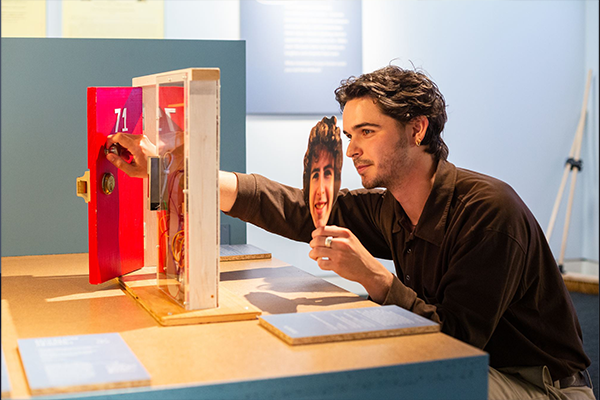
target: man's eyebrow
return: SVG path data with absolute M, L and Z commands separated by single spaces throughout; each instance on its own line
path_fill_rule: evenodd
M 380 128 L 381 126 L 381 125 L 374 123 L 366 122 L 365 122 L 358 124 L 355 125 L 350 129 L 355 130 L 366 127 L 373 127 Z M 344 134 L 347 134 L 347 132 L 348 131 L 344 130 Z

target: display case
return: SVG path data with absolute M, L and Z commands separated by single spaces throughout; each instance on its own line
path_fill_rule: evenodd
M 218 69 L 187 69 L 134 78 L 132 86 L 143 88 L 144 132 L 157 145 L 157 158 L 154 171 L 150 171 L 147 193 L 149 199 L 158 199 L 150 202 L 146 214 L 146 238 L 153 236 L 147 231 L 156 225 L 156 244 L 146 241 L 146 253 L 150 252 L 153 246 L 157 249 L 157 278 L 159 287 L 175 301 L 188 310 L 218 307 L 219 253 L 220 226 L 218 178 L 219 168 L 219 101 L 220 73 Z
M 88 88 L 88 171 L 77 179 L 77 195 L 84 198 L 88 205 L 90 283 L 98 284 L 145 267 L 156 267 L 158 287 L 172 300 L 187 310 L 215 309 L 219 304 L 220 221 L 218 176 L 219 172 L 219 117 L 220 70 L 216 68 L 190 68 L 134 78 L 130 88 Z M 156 147 L 156 155 L 148 158 L 149 176 L 143 179 L 129 177 L 107 160 L 106 155 L 112 152 L 130 162 L 131 154 L 116 143 L 107 149 L 107 136 L 118 132 L 145 135 Z

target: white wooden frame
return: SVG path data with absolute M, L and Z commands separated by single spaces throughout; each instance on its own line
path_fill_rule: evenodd
M 184 148 L 186 187 L 184 193 L 186 214 L 185 225 L 185 290 L 183 307 L 188 310 L 206 309 L 218 307 L 220 239 L 219 193 L 218 180 L 219 166 L 220 70 L 216 68 L 189 68 L 180 70 L 134 78 L 131 85 L 143 87 L 145 124 L 144 132 L 154 143 L 158 143 L 158 124 L 159 84 L 171 82 L 185 82 L 185 111 Z M 145 265 L 156 264 L 158 259 L 158 236 L 156 212 L 146 211 L 145 215 L 147 232 Z M 148 235 L 149 228 L 157 233 Z

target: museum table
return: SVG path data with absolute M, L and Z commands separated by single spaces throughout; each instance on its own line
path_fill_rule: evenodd
M 100 285 L 89 285 L 87 254 L 2 257 L 1 273 L 2 289 L 2 342 L 11 383 L 11 398 L 31 398 L 17 348 L 17 339 L 118 332 L 151 375 L 151 387 L 104 390 L 57 395 L 62 398 L 167 399 L 316 399 L 396 398 L 401 399 L 483 399 L 487 398 L 488 354 L 441 333 L 432 333 L 395 337 L 293 346 L 287 344 L 260 326 L 257 320 L 162 327 L 130 296 L 124 292 L 116 279 Z M 263 314 L 291 313 L 372 306 L 376 304 L 276 259 L 221 262 L 221 285 L 259 308 Z

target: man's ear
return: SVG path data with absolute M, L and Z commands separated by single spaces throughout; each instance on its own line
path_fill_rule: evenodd
M 412 128 L 412 136 L 414 141 L 417 146 L 419 146 L 424 138 L 427 131 L 429 124 L 428 118 L 424 116 L 417 116 L 411 120 Z

